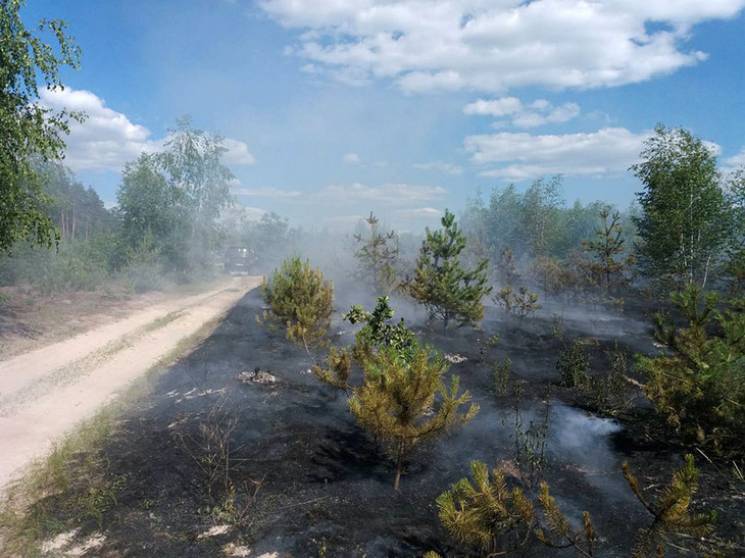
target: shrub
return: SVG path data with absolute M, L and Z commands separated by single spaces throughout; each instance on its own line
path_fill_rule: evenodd
M 545 294 L 550 295 L 556 295 L 564 291 L 570 286 L 577 282 L 575 277 L 562 265 L 561 261 L 555 258 L 546 256 L 539 256 L 534 261 L 531 270 L 533 276 L 538 282 Z
M 313 269 L 308 261 L 303 262 L 297 256 L 284 261 L 280 267 L 263 286 L 264 299 L 269 308 L 264 317 L 269 321 L 283 325 L 289 340 L 303 345 L 308 352 L 310 345 L 322 343 L 327 335 L 332 311 L 333 287 L 330 281 L 325 280 L 320 270 Z
M 542 307 L 538 302 L 539 298 L 537 294 L 530 291 L 524 287 L 519 287 L 517 291 L 508 286 L 499 290 L 497 294 L 493 297 L 493 301 L 500 306 L 508 313 L 516 315 L 520 318 L 524 318 L 534 313 Z
M 588 386 L 590 382 L 590 363 L 581 340 L 576 340 L 561 352 L 556 367 L 560 374 L 561 384 L 567 387 L 578 387 L 583 388 Z
M 352 363 L 352 352 L 348 349 L 331 347 L 327 360 L 327 367 L 315 366 L 312 369 L 313 374 L 322 381 L 340 389 L 349 389 L 349 379 L 351 375 Z
M 583 532 L 574 531 L 566 517 L 560 511 L 545 482 L 541 483 L 537 504 L 518 486 L 508 488 L 505 472 L 496 467 L 490 476 L 487 466 L 483 462 L 475 461 L 471 464 L 472 479 L 463 478 L 437 498 L 438 514 L 441 522 L 454 540 L 471 556 L 492 556 L 506 554 L 523 546 L 532 539 L 554 548 L 576 547 L 585 556 L 591 556 L 597 538 L 588 513 L 583 514 Z
M 664 316 L 657 316 L 657 338 L 670 351 L 660 356 L 639 356 L 637 360 L 638 367 L 647 378 L 644 391 L 659 413 L 685 440 L 708 446 L 718 453 L 742 455 L 745 449 L 742 441 L 745 437 L 745 300 L 731 301 L 729 309 L 722 311 L 717 310 L 718 297 L 712 294 L 704 295 L 698 287 L 691 285 L 686 290 L 672 294 L 672 301 L 687 323 L 684 327 L 675 326 Z
M 359 323 L 364 324 L 355 337 L 355 343 L 351 353 L 361 363 L 374 356 L 376 351 L 385 347 L 393 348 L 401 359 L 408 360 L 418 344 L 413 332 L 406 327 L 403 318 L 396 324 L 390 322 L 394 315 L 394 311 L 389 304 L 390 299 L 386 296 L 382 296 L 377 299 L 376 305 L 372 312 L 368 312 L 360 305 L 355 305 L 345 314 L 344 319 L 354 325 Z
M 494 468 L 490 476 L 487 465 L 475 460 L 471 465 L 472 479 L 463 478 L 437 498 L 438 515 L 442 524 L 457 544 L 459 553 L 468 556 L 494 556 L 506 554 L 525 546 L 532 541 L 557 550 L 572 548 L 579 557 L 594 557 L 597 544 L 601 540 L 596 533 L 589 512 L 582 513 L 581 529 L 573 527 L 577 522 L 570 521 L 560 509 L 546 482 L 541 482 L 537 496 L 532 497 L 518 484 L 509 489 L 505 469 Z M 633 558 L 662 557 L 672 534 L 699 538 L 710 531 L 714 514 L 692 514 L 691 505 L 698 488 L 698 471 L 691 455 L 687 455 L 683 466 L 673 473 L 671 481 L 653 502 L 642 491 L 636 478 L 625 462 L 623 466 L 624 475 L 631 490 L 651 515 L 650 525 L 640 530 L 631 549 Z M 434 558 L 440 556 L 432 552 L 426 556 Z
M 399 350 L 389 346 L 381 348 L 374 357 L 364 362 L 364 381 L 361 387 L 355 389 L 349 401 L 349 407 L 359 424 L 381 442 L 395 462 L 395 474 L 394 489 L 398 490 L 405 459 L 418 444 L 441 433 L 451 427 L 468 422 L 478 412 L 478 405 L 471 403 L 463 413 L 459 409 L 469 403 L 470 397 L 468 392 L 458 394 L 459 386 L 458 376 L 452 376 L 450 388 L 444 385 L 442 378 L 447 366 L 443 358 L 424 347 L 416 346 L 409 359 L 402 359 Z
M 496 362 L 494 366 L 494 381 L 495 391 L 497 395 L 502 396 L 506 395 L 509 385 L 511 374 L 512 363 L 508 356 L 501 362 Z
M 589 384 L 582 390 L 588 399 L 589 406 L 602 414 L 615 416 L 629 408 L 634 397 L 628 397 L 627 369 L 627 357 L 624 352 L 617 350 L 610 353 L 610 369 L 607 375 L 589 377 Z

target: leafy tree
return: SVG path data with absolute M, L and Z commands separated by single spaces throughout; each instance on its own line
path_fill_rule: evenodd
M 409 287 L 412 296 L 427 307 L 432 317 L 438 317 L 443 320 L 445 330 L 451 320 L 457 320 L 461 325 L 476 322 L 482 319 L 484 310 L 482 300 L 492 289 L 487 284 L 487 260 L 482 261 L 474 269 L 464 269 L 460 261 L 460 255 L 466 246 L 466 239 L 456 223 L 454 214 L 446 210 L 441 222 L 443 228 L 433 231 L 427 228 L 426 237 L 421 247 L 414 278 Z
M 707 446 L 722 454 L 742 454 L 745 449 L 741 441 L 745 438 L 745 300 L 734 300 L 724 312 L 717 309 L 718 296 L 712 293 L 705 294 L 695 285 L 689 285 L 685 290 L 671 295 L 674 305 L 687 323 L 684 327 L 677 326 L 664 316 L 658 314 L 656 338 L 670 350 L 660 356 L 638 356 L 638 368 L 648 377 L 643 390 L 657 410 L 685 440 Z
M 592 254 L 594 261 L 591 265 L 591 271 L 593 275 L 599 278 L 598 282 L 606 291 L 610 290 L 614 277 L 622 271 L 629 262 L 619 259 L 625 253 L 625 241 L 621 224 L 621 214 L 617 211 L 611 211 L 610 207 L 606 205 L 599 210 L 600 226 L 595 229 L 594 238 L 583 243 L 583 249 Z
M 488 206 L 483 214 L 485 221 L 486 234 L 494 254 L 501 253 L 504 249 L 509 248 L 516 251 L 518 255 L 523 254 L 528 247 L 524 233 L 522 196 L 517 193 L 514 184 L 503 189 L 493 191 Z
M 38 26 L 39 31 L 47 30 L 54 35 L 56 46 L 45 42 L 27 29 L 19 13 L 24 0 L 1 0 L 0 5 L 0 252 L 7 252 L 18 239 L 30 239 L 39 244 L 50 246 L 59 239 L 52 220 L 46 212 L 47 197 L 43 193 L 39 175 L 33 162 L 63 159 L 65 144 L 62 136 L 68 133 L 70 119 L 82 119 L 82 114 L 45 108 L 39 102 L 39 78 L 49 90 L 63 89 L 59 73 L 62 66 L 78 67 L 79 50 L 66 34 L 66 24 L 60 20 L 42 20 Z
M 275 264 L 281 258 L 281 254 L 287 253 L 293 234 L 286 219 L 273 212 L 263 214 L 258 223 L 253 223 L 246 231 L 246 244 L 251 247 L 256 255 L 258 264 L 262 269 Z
M 308 353 L 310 344 L 322 343 L 327 334 L 333 309 L 333 287 L 330 281 L 325 280 L 321 271 L 313 268 L 307 260 L 303 262 L 299 257 L 286 259 L 281 266 L 263 286 L 264 298 L 269 309 L 263 317 L 270 322 L 282 325 L 286 331 L 287 338 L 297 343 L 302 343 Z
M 189 231 L 189 212 L 187 208 L 186 192 L 170 183 L 160 170 L 157 155 L 143 153 L 135 162 L 126 164 L 123 172 L 121 185 L 117 193 L 118 210 L 121 221 L 121 234 L 126 254 L 122 256 L 122 265 L 129 263 L 135 254 L 144 247 L 148 247 L 164 260 L 170 268 L 180 270 L 187 268 L 186 254 Z
M 560 195 L 561 177 L 557 176 L 548 181 L 541 179 L 535 181 L 525 193 L 521 202 L 522 224 L 523 233 L 528 240 L 529 248 L 533 256 L 547 256 L 550 252 L 552 243 L 557 237 L 560 209 L 562 202 Z
M 449 389 L 444 384 L 442 378 L 448 365 L 439 354 L 433 355 L 428 348 L 417 346 L 410 358 L 404 359 L 396 348 L 388 346 L 380 349 L 373 359 L 364 360 L 364 383 L 354 390 L 349 401 L 350 410 L 362 427 L 374 435 L 384 446 L 395 462 L 395 475 L 394 488 L 398 491 L 405 460 L 415 447 L 425 440 L 433 437 L 456 425 L 468 422 L 478 412 L 478 405 L 470 404 L 464 413 L 459 410 L 471 400 L 468 392 L 459 394 L 459 378 L 453 375 Z
M 192 127 L 190 119 L 185 117 L 178 120 L 176 129 L 172 130 L 164 150 L 156 155 L 155 160 L 170 186 L 177 188 L 182 192 L 182 200 L 189 213 L 188 225 L 192 257 L 196 258 L 198 264 L 204 264 L 209 254 L 215 247 L 219 238 L 217 220 L 222 210 L 234 203 L 230 193 L 230 182 L 234 177 L 231 171 L 222 163 L 221 158 L 226 150 L 222 143 L 222 138 Z
M 361 279 L 368 281 L 377 293 L 388 294 L 395 288 L 397 283 L 396 270 L 399 254 L 398 235 L 392 230 L 385 232 L 381 231 L 379 220 L 372 212 L 365 220 L 369 230 L 368 235 L 355 234 L 354 238 L 358 246 L 354 254 L 359 263 Z
M 71 171 L 58 163 L 37 161 L 34 166 L 39 177 L 44 194 L 48 197 L 46 212 L 55 224 L 62 239 L 66 241 L 87 240 L 96 235 L 110 231 L 113 227 L 113 219 L 111 213 L 105 209 L 103 202 L 94 190 L 75 181 Z
M 375 309 L 371 312 L 367 312 L 361 305 L 354 305 L 343 318 L 353 324 L 364 324 L 355 337 L 355 342 L 352 353 L 359 362 L 363 363 L 374 356 L 379 349 L 391 347 L 404 362 L 410 360 L 418 345 L 415 335 L 406 326 L 402 317 L 399 322 L 394 324 L 389 321 L 394 317 L 394 312 L 390 305 L 390 299 L 386 295 L 377 298 Z
M 163 151 L 152 154 L 142 154 L 136 161 L 125 166 L 122 183 L 118 192 L 119 210 L 122 219 L 124 247 L 125 251 L 140 251 L 145 238 L 152 238 L 154 247 L 170 268 L 182 272 L 206 268 L 210 257 L 215 251 L 221 238 L 219 216 L 232 202 L 228 187 L 233 174 L 221 163 L 221 156 L 225 151 L 221 138 L 193 128 L 188 119 L 179 119 L 177 128 L 171 132 Z
M 177 121 L 177 127 L 171 131 L 163 152 L 158 154 L 157 159 L 160 166 L 167 175 L 170 183 L 184 190 L 197 222 L 193 223 L 196 231 L 199 227 L 211 227 L 222 209 L 230 205 L 232 201 L 229 191 L 229 183 L 234 177 L 228 168 L 223 165 L 221 157 L 227 150 L 222 144 L 222 138 L 194 128 L 188 117 L 183 117 Z
M 729 278 L 731 292 L 736 295 L 745 295 L 745 168 L 740 168 L 732 174 L 728 181 L 727 198 L 727 203 L 730 208 L 731 214 L 730 222 L 731 228 L 726 250 L 725 275 Z
M 723 194 L 719 184 L 716 158 L 705 142 L 683 129 L 667 129 L 660 125 L 653 136 L 646 141 L 641 156 L 641 162 L 631 168 L 645 187 L 637 195 L 643 214 L 636 222 L 641 240 L 636 247 L 643 270 L 650 276 L 659 279 L 671 279 L 678 285 L 695 282 L 705 287 L 710 269 L 720 255 L 726 235 L 726 214 Z

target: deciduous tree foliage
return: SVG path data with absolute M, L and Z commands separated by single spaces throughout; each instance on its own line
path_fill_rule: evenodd
M 726 252 L 726 260 L 724 270 L 725 275 L 729 282 L 729 288 L 732 293 L 738 296 L 745 296 L 745 168 L 740 168 L 732 174 L 728 181 L 727 188 L 727 200 L 731 213 L 731 230 Z
M 417 348 L 418 342 L 413 332 L 407 328 L 402 317 L 398 323 L 390 323 L 395 311 L 389 306 L 390 299 L 386 296 L 382 296 L 377 299 L 376 305 L 372 312 L 368 312 L 360 305 L 354 305 L 343 318 L 353 324 L 364 324 L 355 337 L 355 342 L 352 352 L 356 359 L 362 363 L 366 360 L 374 357 L 378 350 L 388 347 L 394 349 L 399 357 L 405 361 L 409 360 Z
M 654 278 L 670 280 L 680 286 L 687 283 L 705 285 L 710 271 L 720 255 L 727 235 L 727 215 L 723 193 L 720 187 L 716 158 L 709 147 L 700 139 L 683 129 L 668 129 L 660 125 L 645 143 L 640 162 L 631 168 L 645 187 L 637 196 L 643 213 L 636 221 L 640 238 L 637 248 L 640 264 L 647 275 Z
M 466 246 L 466 238 L 456 223 L 454 214 L 447 210 L 441 220 L 442 228 L 434 231 L 427 229 L 426 238 L 422 244 L 415 272 L 415 276 L 409 287 L 410 295 L 428 308 L 431 316 L 441 318 L 446 330 L 452 319 L 464 325 L 482 320 L 484 311 L 482 300 L 492 289 L 487 283 L 487 261 L 483 260 L 474 269 L 465 269 L 460 260 L 460 256 Z
M 61 66 L 78 67 L 79 50 L 65 32 L 65 22 L 58 20 L 42 20 L 37 29 L 42 32 L 47 31 L 54 37 L 54 43 L 45 42 L 41 37 L 33 35 L 25 26 L 19 13 L 24 0 L 0 0 L 0 252 L 7 252 L 17 240 L 26 238 L 49 247 L 58 240 L 57 232 L 46 210 L 47 198 L 43 192 L 34 162 L 63 159 L 65 143 L 62 138 L 69 130 L 70 118 L 82 118 L 82 114 L 63 111 L 54 111 L 39 104 L 39 80 L 51 90 L 63 88 L 59 74 Z
M 122 183 L 118 195 L 119 208 L 127 250 L 137 251 L 146 243 L 151 244 L 170 269 L 184 272 L 208 267 L 210 258 L 214 253 L 220 239 L 219 217 L 222 210 L 233 202 L 229 192 L 229 182 L 233 176 L 220 160 L 225 151 L 220 138 L 191 127 L 188 117 L 179 120 L 177 128 L 171 132 L 162 152 L 151 154 L 142 154 L 136 161 L 125 166 Z

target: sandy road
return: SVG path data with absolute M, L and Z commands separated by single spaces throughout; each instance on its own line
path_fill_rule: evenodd
M 248 291 L 261 283 L 258 277 L 232 278 L 223 285 L 211 291 L 161 304 L 90 332 L 0 362 L 0 487 L 21 474 L 25 465 L 49 452 L 53 443 L 116 396 L 126 386 L 146 372 L 205 324 L 220 317 Z

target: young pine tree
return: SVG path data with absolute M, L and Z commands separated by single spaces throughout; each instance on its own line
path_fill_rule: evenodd
M 690 285 L 686 290 L 673 294 L 672 301 L 687 324 L 681 327 L 674 324 L 662 316 L 658 316 L 656 338 L 670 350 L 659 356 L 638 356 L 638 368 L 646 375 L 645 394 L 664 418 L 685 440 L 709 447 L 716 453 L 742 455 L 745 451 L 742 441 L 745 437 L 745 300 L 732 301 L 728 310 L 722 312 L 717 309 L 718 297 L 713 294 L 704 295 L 696 285 Z
M 477 322 L 483 318 L 484 307 L 481 300 L 492 290 L 487 283 L 487 260 L 482 261 L 474 269 L 466 269 L 461 265 L 460 256 L 466 246 L 466 238 L 456 223 L 454 214 L 447 210 L 441 221 L 442 229 L 432 231 L 427 228 L 426 237 L 421 247 L 414 278 L 409 287 L 411 296 L 427 307 L 432 317 L 438 317 L 443 320 L 445 331 L 452 320 L 458 321 L 461 325 Z
M 665 548 L 671 535 L 686 535 L 695 539 L 699 539 L 710 531 L 715 517 L 715 513 L 692 513 L 691 505 L 698 488 L 699 472 L 695 465 L 693 456 L 688 454 L 682 467 L 674 472 L 670 482 L 661 492 L 656 501 L 651 501 L 643 493 L 637 478 L 630 469 L 627 463 L 623 463 L 623 473 L 631 490 L 652 517 L 651 525 L 639 531 L 631 558 L 645 558 L 652 555 L 660 557 L 665 556 Z
M 583 513 L 582 531 L 574 530 L 569 521 L 560 510 L 546 483 L 542 481 L 536 503 L 518 486 L 508 489 L 505 472 L 496 467 L 490 476 L 487 466 L 483 462 L 475 461 L 471 463 L 472 479 L 463 478 L 436 499 L 440 521 L 467 556 L 498 556 L 507 554 L 524 546 L 532 540 L 551 548 L 574 548 L 578 556 L 593 557 L 597 537 L 588 512 Z
M 470 402 L 469 392 L 459 393 L 459 379 L 453 375 L 450 387 L 444 385 L 442 377 L 448 366 L 440 355 L 433 355 L 427 347 L 417 346 L 409 358 L 404 359 L 396 348 L 384 345 L 373 357 L 363 361 L 364 380 L 362 385 L 354 390 L 349 402 L 350 409 L 360 425 L 380 441 L 395 462 L 395 474 L 394 489 L 398 491 L 405 461 L 415 447 L 423 441 L 436 436 L 450 428 L 470 421 L 478 410 L 478 405 L 470 403 L 464 412 L 460 410 Z
M 593 276 L 598 278 L 598 282 L 606 292 L 610 290 L 615 276 L 623 270 L 627 263 L 621 259 L 625 249 L 625 242 L 620 213 L 616 211 L 611 212 L 610 206 L 603 206 L 599 211 L 600 225 L 595 231 L 595 237 L 590 240 L 583 242 L 583 249 L 595 258 L 590 267 Z
M 546 482 L 541 482 L 536 496 L 529 495 L 519 484 L 509 489 L 504 469 L 495 468 L 490 475 L 487 466 L 475 460 L 471 464 L 472 478 L 463 478 L 437 498 L 438 515 L 442 524 L 458 546 L 458 556 L 496 556 L 507 555 L 533 541 L 555 550 L 572 549 L 577 556 L 587 558 L 597 555 L 597 545 L 600 540 L 594 528 L 590 514 L 583 511 L 580 527 L 575 528 L 572 521 L 561 511 Z M 673 473 L 670 483 L 663 488 L 656 500 L 650 500 L 642 491 L 638 481 L 627 464 L 623 464 L 623 472 L 631 490 L 651 515 L 651 523 L 638 532 L 636 539 L 629 547 L 632 558 L 663 557 L 670 538 L 681 535 L 688 536 L 689 544 L 696 546 L 695 541 L 710 531 L 714 513 L 692 514 L 691 506 L 698 488 L 698 470 L 691 455 L 686 455 L 684 465 Z M 438 554 L 429 552 L 426 558 L 439 558 Z
M 394 230 L 386 232 L 381 231 L 379 220 L 372 212 L 365 220 L 369 229 L 369 235 L 355 234 L 354 238 L 358 246 L 354 254 L 360 266 L 359 274 L 363 280 L 370 283 L 375 292 L 381 294 L 388 294 L 397 286 L 396 266 L 399 256 L 398 236 Z
M 330 281 L 325 280 L 320 270 L 312 268 L 309 262 L 294 256 L 284 261 L 280 267 L 263 286 L 264 299 L 269 308 L 264 316 L 267 321 L 285 326 L 287 338 L 296 343 L 302 343 L 307 352 L 311 344 L 322 343 L 327 333 L 333 308 L 333 287 Z

